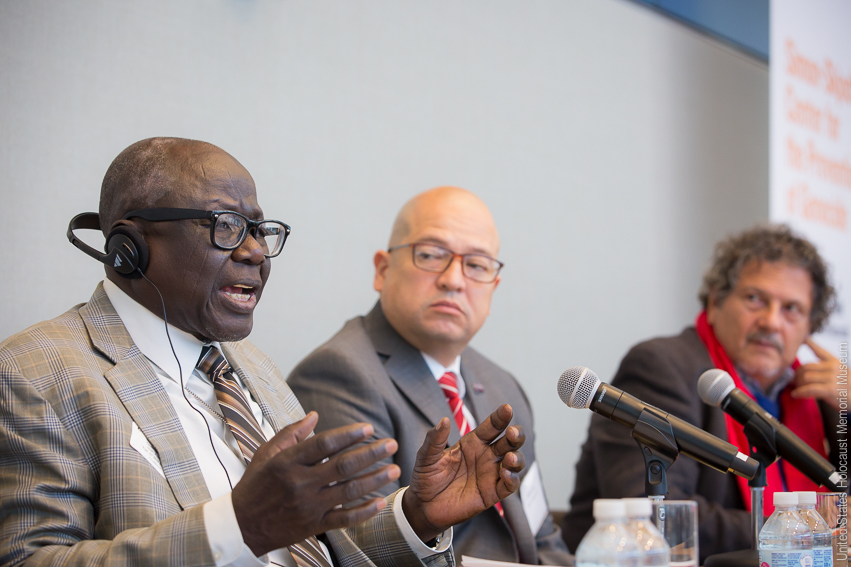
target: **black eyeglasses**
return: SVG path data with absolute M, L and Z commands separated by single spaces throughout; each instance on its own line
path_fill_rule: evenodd
M 212 244 L 218 248 L 226 250 L 233 250 L 241 246 L 249 232 L 262 248 L 266 258 L 273 258 L 280 254 L 291 231 L 291 226 L 276 220 L 266 220 L 254 221 L 239 213 L 231 211 L 211 211 L 176 208 L 150 208 L 130 211 L 122 219 L 139 218 L 154 222 L 196 219 L 210 219 L 210 236 Z
M 461 258 L 462 273 L 466 277 L 480 283 L 491 283 L 495 281 L 504 263 L 485 255 L 479 254 L 458 254 L 444 247 L 427 243 L 409 243 L 388 248 L 388 252 L 407 247 L 411 247 L 413 264 L 418 268 L 429 272 L 442 273 L 448 269 L 455 257 Z

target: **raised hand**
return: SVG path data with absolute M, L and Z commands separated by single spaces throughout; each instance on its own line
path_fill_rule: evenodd
M 352 508 L 336 508 L 341 504 L 360 498 L 397 479 L 401 473 L 397 465 L 388 465 L 366 474 L 355 476 L 358 472 L 396 452 L 398 445 L 393 439 L 382 439 L 345 452 L 341 452 L 368 439 L 373 433 L 373 427 L 365 422 L 334 429 L 309 437 L 317 422 L 318 415 L 311 411 L 305 418 L 286 427 L 258 449 L 240 481 L 232 491 L 233 508 L 245 542 L 256 556 L 299 542 L 310 536 L 360 523 L 377 514 L 386 503 L 382 498 L 374 498 Z
M 816 343 L 810 338 L 806 342 L 820 360 L 815 362 L 802 365 L 797 368 L 794 383 L 795 387 L 790 394 L 796 398 L 814 398 L 822 400 L 839 411 L 839 389 L 847 390 L 847 381 L 840 384 L 839 379 L 841 366 L 839 360 L 828 351 Z
M 524 456 L 518 451 L 525 441 L 525 435 L 520 426 L 509 426 L 513 414 L 510 406 L 506 404 L 501 406 L 475 429 L 463 437 L 452 448 L 445 448 L 451 427 L 448 418 L 443 418 L 438 425 L 427 433 L 425 441 L 418 452 L 409 487 L 403 497 L 403 510 L 412 528 L 423 541 L 429 541 L 451 526 L 469 520 L 515 491 L 520 485 L 519 474 L 525 466 Z M 497 440 L 504 430 L 506 434 Z

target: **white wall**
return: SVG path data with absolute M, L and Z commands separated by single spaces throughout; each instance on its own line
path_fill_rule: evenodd
M 289 222 L 295 231 L 283 255 L 274 261 L 273 274 L 257 313 L 253 339 L 273 356 L 284 372 L 356 314 L 367 312 L 377 297 L 371 288 L 371 256 L 386 243 L 394 213 L 412 194 L 438 184 L 456 184 L 477 192 L 491 207 L 501 232 L 506 266 L 491 317 L 473 344 L 519 377 L 537 411 L 537 444 L 551 507 L 565 509 L 589 413 L 568 409 L 556 398 L 555 383 L 563 369 L 581 363 L 609 380 L 628 346 L 646 337 L 678 331 L 699 311 L 695 293 L 715 239 L 767 217 L 768 157 L 768 68 L 624 0 L 415 2 L 375 1 L 364 2 L 221 0 L 119 2 L 79 0 L 72 2 L 1 2 L 0 9 L 0 166 L 4 207 L 0 253 L 7 290 L 0 300 L 0 337 L 87 300 L 103 270 L 70 246 L 63 233 L 76 212 L 96 210 L 101 179 L 112 158 L 129 143 L 157 134 L 207 139 L 229 151 L 253 173 L 266 215 Z M 88 241 L 103 245 L 97 233 Z

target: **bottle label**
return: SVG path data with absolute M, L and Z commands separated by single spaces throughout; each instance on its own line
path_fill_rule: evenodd
M 813 567 L 814 563 L 813 550 L 789 551 L 766 551 L 759 551 L 760 567 Z
M 818 549 L 814 549 L 814 567 L 833 567 L 832 548 L 820 548 Z

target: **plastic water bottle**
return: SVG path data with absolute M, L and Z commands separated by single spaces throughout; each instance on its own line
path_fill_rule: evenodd
M 833 567 L 833 548 L 832 531 L 825 520 L 815 509 L 817 499 L 815 492 L 798 492 L 798 511 L 813 533 L 813 549 L 814 567 Z
M 813 533 L 802 516 L 796 510 L 798 501 L 797 494 L 785 492 L 775 492 L 774 497 L 775 511 L 765 523 L 759 535 L 759 559 L 761 567 L 813 567 Z
M 639 567 L 639 556 L 637 544 L 629 535 L 626 528 L 626 506 L 623 501 L 611 499 L 596 499 L 593 504 L 593 512 L 595 523 L 579 544 L 575 555 L 577 567 Z
M 652 505 L 650 500 L 646 498 L 629 498 L 624 500 L 626 507 L 626 514 L 628 522 L 626 528 L 629 536 L 636 542 L 640 556 L 639 561 L 639 566 L 668 567 L 670 563 L 670 548 L 664 537 L 650 520 L 652 512 Z

